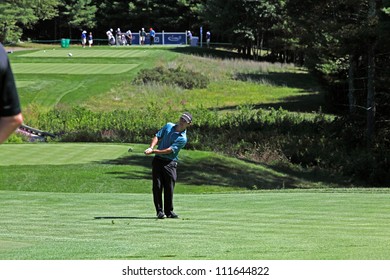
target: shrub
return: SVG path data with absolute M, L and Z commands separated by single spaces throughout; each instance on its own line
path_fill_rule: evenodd
M 144 69 L 139 72 L 138 76 L 134 79 L 134 83 L 137 84 L 160 83 L 172 85 L 176 85 L 180 87 L 185 89 L 202 88 L 207 88 L 209 83 L 209 79 L 205 75 L 189 70 L 180 67 L 173 69 L 169 69 L 161 66 L 153 69 Z
M 25 136 L 20 134 L 14 133 L 12 133 L 6 141 L 6 143 L 21 143 L 28 142 L 28 138 Z

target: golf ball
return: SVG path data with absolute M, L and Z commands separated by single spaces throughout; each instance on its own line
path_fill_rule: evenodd
M 71 57 L 72 57 L 72 53 L 68 53 L 68 56 Z

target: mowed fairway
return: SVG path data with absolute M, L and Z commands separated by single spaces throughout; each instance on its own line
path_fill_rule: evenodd
M 0 223 L 0 259 L 145 259 L 149 260 L 180 259 L 331 259 L 389 259 L 390 255 L 389 237 L 390 233 L 389 194 L 362 192 L 331 193 L 289 192 L 276 191 L 268 192 L 214 194 L 192 195 L 179 194 L 175 196 L 177 212 L 182 218 L 159 220 L 154 218 L 152 199 L 151 195 L 143 194 L 68 194 L 29 192 L 0 191 L 0 209 L 2 216 Z
M 76 144 L 62 144 L 46 145 L 34 144 L 12 145 L 4 145 L 0 146 L 0 151 L 1 157 L 0 162 L 0 166 L 19 165 L 55 165 L 89 163 L 93 162 L 113 159 L 117 158 L 127 152 L 128 147 L 123 145 L 91 144 L 85 143 L 80 143 Z
M 57 58 L 68 57 L 68 54 L 71 53 L 73 58 L 132 58 L 145 57 L 151 54 L 145 49 L 139 49 L 135 48 L 125 47 L 106 49 L 97 48 L 93 48 L 82 48 L 58 49 L 54 49 L 40 50 L 20 55 L 20 57 L 39 58 Z
M 138 66 L 138 64 L 97 64 L 61 63 L 18 63 L 13 65 L 13 69 L 15 73 L 20 74 L 65 74 L 80 75 L 103 74 L 120 74 L 129 71 Z
M 181 259 L 300 259 L 350 259 L 377 260 L 390 258 L 390 210 L 388 190 L 330 189 L 289 189 L 254 191 L 225 186 L 214 181 L 214 187 L 197 184 L 188 176 L 182 176 L 185 170 L 180 171 L 175 198 L 175 211 L 180 215 L 180 219 L 156 220 L 151 193 L 150 164 L 151 157 L 142 156 L 143 145 L 86 144 L 53 144 L 1 145 L 0 189 L 0 259 L 93 259 L 143 259 L 150 260 Z M 209 167 L 199 172 L 193 164 L 189 173 L 201 174 L 205 182 L 214 175 Z M 197 151 L 185 151 L 183 161 L 194 161 L 199 155 Z M 230 173 L 241 173 L 238 161 L 230 167 Z M 259 176 L 267 176 L 266 169 L 258 169 Z M 224 165 L 224 159 L 216 156 L 214 160 Z M 133 151 L 128 154 L 127 147 L 132 147 Z M 213 153 L 207 153 L 208 158 L 213 158 Z M 253 166 L 246 165 L 248 170 Z
M 103 49 L 57 49 L 40 50 L 20 55 L 20 57 L 33 58 L 67 58 L 67 61 L 59 63 L 52 62 L 48 63 L 40 63 L 36 62 L 26 63 L 13 63 L 13 70 L 15 74 L 59 74 L 84 75 L 105 74 L 120 74 L 131 70 L 140 65 L 135 63 L 131 64 L 126 63 L 126 64 L 117 63 L 113 64 L 107 63 L 102 64 L 96 63 L 88 63 L 87 61 L 83 63 L 77 63 L 77 58 L 133 58 L 142 57 L 149 54 L 144 50 L 136 50 L 127 48 L 115 49 L 111 50 Z
M 113 88 L 132 81 L 140 69 L 154 65 L 158 61 L 168 61 L 174 58 L 177 54 L 159 48 L 139 47 L 104 47 L 82 48 L 75 45 L 68 48 L 51 48 L 16 52 L 9 55 L 23 107 L 33 104 L 42 105 L 46 107 L 52 107 L 59 104 L 74 105 L 81 105 L 89 100 L 94 100 L 100 96 L 109 93 Z

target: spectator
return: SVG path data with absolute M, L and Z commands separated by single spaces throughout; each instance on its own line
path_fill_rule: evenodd
M 115 38 L 112 32 L 113 32 L 113 29 L 111 29 L 106 32 L 106 33 L 108 40 L 108 44 L 110 45 L 114 45 L 115 43 Z
M 207 31 L 206 34 L 206 38 L 207 48 L 211 47 L 210 46 L 211 35 L 210 31 Z
M 154 45 L 155 37 L 155 32 L 152 27 L 151 29 L 150 27 L 149 37 L 150 35 L 150 45 Z
M 191 44 L 192 39 L 192 35 L 191 31 L 187 31 L 187 42 L 190 46 Z
M 125 34 L 126 34 L 126 39 L 129 45 L 132 45 L 132 33 L 129 29 Z
M 116 44 L 118 47 L 121 43 L 122 34 L 120 28 L 117 28 L 116 35 Z
M 82 47 L 85 48 L 87 39 L 87 33 L 84 29 L 84 31 L 82 31 L 81 38 Z
M 143 27 L 141 30 L 140 36 L 141 44 L 142 45 L 146 44 L 145 43 L 146 33 Z
M 89 47 L 91 47 L 93 44 L 93 37 L 92 32 L 90 32 L 88 38 Z

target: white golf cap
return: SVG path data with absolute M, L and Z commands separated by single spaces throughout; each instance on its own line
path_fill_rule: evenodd
M 181 117 L 183 119 L 188 123 L 191 123 L 192 121 L 192 115 L 188 112 L 186 112 L 182 114 Z

